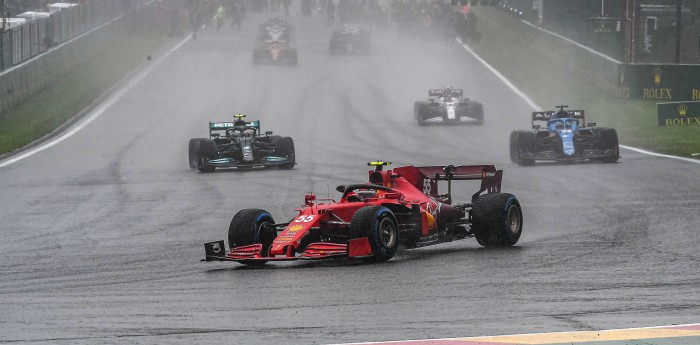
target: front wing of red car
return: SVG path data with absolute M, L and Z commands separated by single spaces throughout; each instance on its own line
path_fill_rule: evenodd
M 364 237 L 351 240 L 346 244 L 325 242 L 310 243 L 302 253 L 287 253 L 287 255 L 269 256 L 263 255 L 263 248 L 262 244 L 253 244 L 231 248 L 231 250 L 227 251 L 223 240 L 213 242 L 205 243 L 205 261 L 227 261 L 244 262 L 249 263 L 258 261 L 262 263 L 270 261 L 319 260 L 334 259 L 357 258 L 367 258 L 372 257 L 372 250 L 368 238 Z

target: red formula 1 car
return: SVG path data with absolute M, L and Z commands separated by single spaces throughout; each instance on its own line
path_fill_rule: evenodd
M 205 244 L 206 261 L 235 261 L 250 265 L 263 264 L 270 261 L 309 260 L 337 258 L 361 258 L 371 261 L 386 261 L 393 257 L 400 243 L 408 249 L 473 237 L 484 247 L 502 247 L 516 244 L 522 232 L 523 220 L 521 207 L 515 195 L 500 192 L 502 172 L 491 165 L 457 166 L 398 167 L 391 170 L 382 169 L 388 162 L 373 162 L 368 164 L 376 168 L 369 173 L 369 183 L 341 185 L 336 188 L 342 194 L 339 200 L 319 199 L 313 194 L 307 194 L 297 216 L 288 223 L 276 223 L 269 212 L 259 209 L 244 209 L 236 213 L 231 221 L 228 233 L 229 251 L 227 251 L 223 240 Z M 481 180 L 480 189 L 472 195 L 470 203 L 452 204 L 451 183 L 458 180 Z M 438 181 L 447 185 L 447 193 L 438 194 Z

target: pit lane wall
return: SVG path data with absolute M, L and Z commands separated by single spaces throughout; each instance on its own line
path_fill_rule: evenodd
M 0 34 L 0 65 L 3 70 L 0 74 L 0 113 L 23 101 L 27 100 L 36 92 L 79 68 L 81 63 L 105 50 L 111 43 L 132 38 L 136 35 L 162 34 L 157 26 L 161 16 L 157 1 L 142 0 L 127 2 L 120 0 L 94 0 L 84 2 L 51 14 L 47 17 L 33 19 L 19 27 L 12 28 Z

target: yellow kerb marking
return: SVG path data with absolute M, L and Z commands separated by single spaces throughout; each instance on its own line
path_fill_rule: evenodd
M 529 335 L 503 336 L 463 339 L 465 341 L 479 341 L 487 343 L 494 342 L 520 344 L 544 344 L 567 343 L 589 342 L 596 341 L 612 341 L 677 337 L 700 336 L 700 330 L 690 330 L 667 328 L 660 328 L 656 329 L 644 329 L 622 330 L 575 332 L 565 333 L 533 334 Z

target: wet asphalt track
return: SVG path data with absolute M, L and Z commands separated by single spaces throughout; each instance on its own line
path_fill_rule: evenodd
M 624 151 L 619 164 L 547 165 L 521 168 L 508 161 L 508 136 L 511 130 L 527 128 L 530 108 L 456 44 L 395 42 L 377 33 L 371 57 L 328 57 L 327 48 L 330 31 L 317 18 L 299 21 L 299 67 L 251 66 L 253 21 L 247 21 L 242 34 L 203 33 L 199 40 L 186 43 L 89 126 L 56 146 L 0 169 L 0 344 L 184 344 L 234 342 L 241 344 L 306 344 L 455 337 L 555 331 L 589 330 L 698 322 L 700 311 L 700 165 Z M 505 170 L 503 189 L 518 196 L 524 208 L 525 230 L 518 247 L 504 249 L 482 249 L 473 239 L 403 252 L 386 264 L 328 263 L 285 263 L 254 270 L 234 263 L 203 263 L 203 242 L 225 238 L 230 216 L 243 207 L 267 208 L 279 222 L 291 218 L 307 191 L 336 198 L 336 184 L 365 181 L 368 160 L 391 160 L 396 165 L 492 163 Z M 261 119 L 263 129 L 294 136 L 299 164 L 293 171 L 218 172 L 200 175 L 187 169 L 187 139 L 206 135 L 208 120 L 227 120 L 237 112 Z M 412 117 L 412 102 L 426 97 L 428 88 L 448 85 L 465 88 L 465 94 L 485 104 L 486 122 L 483 126 L 418 127 Z M 467 184 L 456 187 L 456 199 L 466 200 L 476 187 Z

